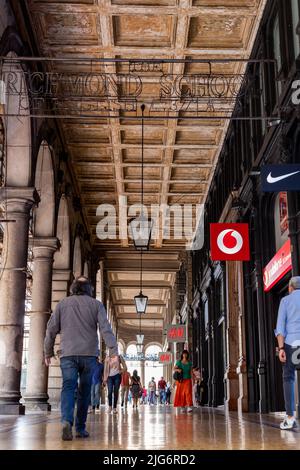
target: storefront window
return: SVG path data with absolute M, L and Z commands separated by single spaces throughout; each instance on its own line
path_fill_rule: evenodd
M 276 251 L 278 251 L 288 239 L 289 232 L 288 229 L 288 211 L 287 192 L 280 192 L 276 198 L 274 212 L 275 235 L 276 247 Z
M 295 57 L 299 56 L 300 50 L 299 37 L 297 33 L 297 28 L 299 20 L 299 0 L 291 0 L 292 18 L 293 39 Z

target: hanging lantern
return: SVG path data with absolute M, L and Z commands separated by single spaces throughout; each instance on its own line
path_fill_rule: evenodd
M 133 240 L 134 246 L 136 250 L 140 250 L 147 251 L 150 247 L 151 237 L 153 226 L 153 220 L 144 216 L 142 213 L 139 217 L 134 218 L 129 221 L 129 235 Z
M 146 312 L 147 305 L 148 301 L 148 296 L 143 295 L 142 291 L 140 291 L 139 295 L 135 296 L 134 299 L 136 310 L 137 314 L 145 314 Z

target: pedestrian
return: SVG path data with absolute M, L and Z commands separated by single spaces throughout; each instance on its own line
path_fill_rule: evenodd
M 147 390 L 145 386 L 143 386 L 142 391 L 142 402 L 143 404 L 147 404 Z
M 132 375 L 131 378 L 131 392 L 133 403 L 133 409 L 138 407 L 138 402 L 141 395 L 142 386 L 141 385 L 140 378 L 138 375 L 137 370 L 134 370 Z
M 201 377 L 200 375 L 200 371 L 199 367 L 193 370 L 192 378 L 193 380 L 193 406 L 195 407 L 199 406 L 200 400 L 200 393 L 199 395 L 200 387 L 200 381 Z
M 131 376 L 129 372 L 126 370 L 127 371 L 123 371 L 121 381 L 121 406 L 122 408 L 125 404 L 125 408 L 127 408 L 128 400 L 130 385 L 130 380 Z
M 104 366 L 100 359 L 101 358 L 97 358 L 97 363 L 94 370 L 92 379 L 91 396 L 91 404 L 93 412 L 98 411 L 99 411 L 100 403 L 100 395 L 103 378 Z
M 172 386 L 170 382 L 171 381 L 168 381 L 166 387 L 166 405 L 170 405 L 171 404 L 171 400 Z
M 121 383 L 122 373 L 127 371 L 127 367 L 125 362 L 122 356 L 118 355 L 113 357 L 114 358 L 108 357 L 106 358 L 104 364 L 104 371 L 103 384 L 108 387 L 108 412 L 112 414 L 117 414 L 117 407 L 119 392 L 120 385 Z
M 294 416 L 295 404 L 294 390 L 295 376 L 295 372 L 298 360 L 300 348 L 300 276 L 290 278 L 289 287 L 289 294 L 282 299 L 280 303 L 276 328 L 275 333 L 278 342 L 279 358 L 283 367 L 283 384 L 285 405 L 286 415 L 280 425 L 280 430 L 291 429 L 296 426 L 296 421 Z
M 158 383 L 158 389 L 159 395 L 160 405 L 164 405 L 165 404 L 166 396 L 165 398 L 166 386 L 167 384 L 164 378 L 165 377 L 161 377 L 161 378 Z
M 180 360 L 176 362 L 174 368 L 174 372 L 182 373 L 182 380 L 177 381 L 176 388 L 174 403 L 174 407 L 181 407 L 182 411 L 187 410 L 187 412 L 193 412 L 192 384 L 192 375 L 193 369 L 191 361 L 189 359 L 189 353 L 187 350 L 183 350 Z
M 85 277 L 80 275 L 71 285 L 71 296 L 64 299 L 59 302 L 47 325 L 46 335 L 44 345 L 45 365 L 49 366 L 54 355 L 54 345 L 56 336 L 60 333 L 60 365 L 62 373 L 61 411 L 62 429 L 62 440 L 73 440 L 72 430 L 74 419 L 75 393 L 79 376 L 79 383 L 77 401 L 77 409 L 75 425 L 76 431 L 76 437 L 85 438 L 90 435 L 86 430 L 86 422 L 91 395 L 92 376 L 95 368 L 99 350 L 98 327 L 109 351 L 111 358 L 118 354 L 117 342 L 107 318 L 106 312 L 102 303 L 92 297 L 93 293 L 91 282 Z
M 149 404 L 151 405 L 155 405 L 156 401 L 156 384 L 155 379 L 153 376 L 152 378 L 148 385 L 149 395 Z

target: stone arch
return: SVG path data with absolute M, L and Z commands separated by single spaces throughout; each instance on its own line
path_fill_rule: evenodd
M 55 223 L 54 224 L 55 216 L 55 202 L 54 179 L 54 175 L 51 151 L 47 142 L 43 141 L 40 146 L 37 159 L 35 179 L 35 185 L 40 197 L 40 202 L 34 213 L 34 230 L 35 236 L 43 236 L 45 237 L 54 235 Z
M 123 353 L 125 354 L 126 352 L 127 346 L 124 341 L 125 340 L 123 340 L 119 338 L 118 339 L 118 344 L 119 344 L 121 345 L 123 349 Z
M 70 223 L 68 203 L 66 195 L 63 194 L 60 200 L 57 221 L 57 228 L 56 235 L 59 240 L 60 244 L 60 249 L 55 253 L 54 258 L 54 269 L 70 269 Z
M 136 346 L 137 344 L 137 342 L 135 341 L 131 341 L 127 343 L 126 346 L 126 350 L 125 348 L 126 354 L 128 349 L 128 348 L 133 345 Z
M 82 257 L 82 253 L 81 240 L 79 235 L 77 235 L 75 239 L 74 245 L 73 256 L 73 274 L 75 278 L 81 275 L 82 275 L 83 266 Z
M 6 57 L 12 60 L 4 63 L 3 70 L 4 83 L 6 83 L 5 92 L 5 110 L 8 115 L 5 119 L 6 139 L 6 152 L 5 165 L 6 169 L 5 176 L 5 185 L 15 187 L 25 187 L 30 186 L 31 182 L 32 155 L 31 154 L 31 126 L 29 102 L 25 77 L 23 70 L 20 63 L 17 59 L 17 55 L 13 52 L 9 52 Z
M 145 344 L 144 351 L 146 352 L 147 349 L 152 346 L 158 346 L 162 351 L 163 349 L 163 348 L 162 344 L 156 341 L 152 341 L 154 342 L 147 342 L 149 343 Z

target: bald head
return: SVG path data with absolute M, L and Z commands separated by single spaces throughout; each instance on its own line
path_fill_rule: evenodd
M 292 291 L 300 289 L 300 276 L 295 276 L 291 278 L 289 282 L 289 291 L 292 292 Z

